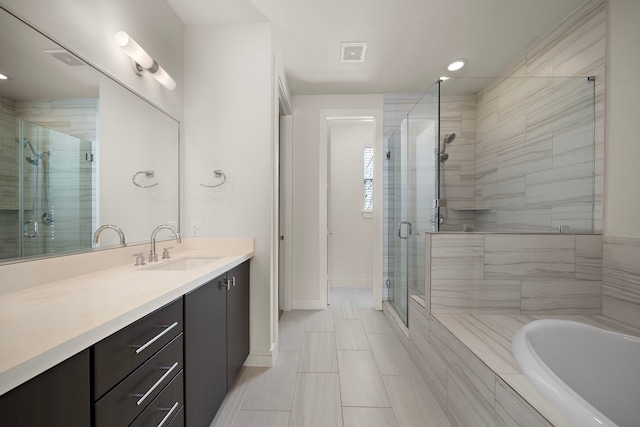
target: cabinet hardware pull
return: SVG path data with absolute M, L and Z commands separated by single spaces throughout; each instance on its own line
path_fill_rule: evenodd
M 222 287 L 226 287 L 227 291 L 230 289 L 231 285 L 231 280 L 227 280 L 223 282 L 221 282 L 219 286 L 222 288 Z
M 169 368 L 162 368 L 164 369 L 168 369 L 168 371 L 146 392 L 136 403 L 138 406 L 157 388 L 171 373 L 178 365 L 178 362 L 176 362 Z M 136 397 L 138 396 L 137 394 Z
M 136 349 L 136 354 L 140 353 L 171 330 L 172 329 L 178 325 L 178 324 L 177 320 L 176 322 L 169 326 L 145 344 Z
M 166 421 L 170 418 L 174 411 L 178 408 L 179 404 L 179 402 L 175 402 L 175 403 L 169 411 L 161 421 L 158 425 L 157 427 L 162 427 Z
M 235 287 L 236 285 L 236 278 L 234 275 L 232 278 L 232 286 Z

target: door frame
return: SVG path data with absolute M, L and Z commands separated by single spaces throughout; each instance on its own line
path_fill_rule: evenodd
M 373 309 L 382 310 L 382 251 L 383 173 L 383 115 L 382 110 L 374 109 L 332 109 L 330 110 L 321 110 L 319 121 L 319 179 L 318 198 L 319 196 L 318 227 L 319 257 L 318 261 L 319 271 L 318 285 L 320 305 L 325 308 L 328 303 L 328 202 L 328 156 L 330 129 L 330 119 L 365 118 L 372 118 L 374 123 L 374 137 L 373 141 L 374 153 L 374 198 L 373 221 L 372 287 Z

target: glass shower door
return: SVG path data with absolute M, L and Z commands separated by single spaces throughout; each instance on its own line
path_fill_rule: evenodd
M 390 206 L 389 213 L 389 259 L 390 273 L 389 300 L 398 315 L 407 324 L 408 288 L 408 266 L 407 262 L 409 247 L 408 242 L 411 232 L 407 217 L 408 200 L 407 187 L 407 122 L 405 118 L 389 140 L 389 148 L 391 155 L 389 169 Z
M 438 178 L 439 168 L 438 143 L 439 137 L 438 85 L 436 83 L 421 99 L 389 139 L 390 161 L 387 166 L 389 199 L 387 213 L 388 217 L 389 295 L 388 299 L 399 317 L 408 325 L 408 299 L 410 295 L 418 295 L 424 297 L 426 273 L 426 250 L 425 233 L 438 230 L 438 211 L 433 202 L 438 198 L 439 182 Z
M 18 119 L 16 125 L 19 134 L 15 141 L 19 143 L 20 199 L 19 222 L 20 244 L 20 256 L 33 256 L 51 253 L 72 252 L 91 247 L 93 220 L 96 200 L 95 195 L 95 176 L 93 162 L 93 148 L 91 142 L 43 126 Z
M 408 200 L 407 217 L 413 229 L 412 235 L 408 242 L 408 294 L 425 297 L 426 271 L 426 233 L 439 231 L 439 214 L 435 202 L 439 197 L 439 175 L 440 167 L 439 144 L 439 83 L 436 83 L 426 92 L 409 114 L 407 120 L 408 141 L 407 145 L 408 153 Z

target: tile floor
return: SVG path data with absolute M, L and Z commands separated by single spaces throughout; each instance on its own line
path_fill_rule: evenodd
M 426 427 L 450 427 L 448 420 L 383 313 L 372 309 L 370 290 L 357 288 L 333 288 L 329 308 L 322 311 L 293 311 L 284 313 L 279 324 L 279 354 L 276 364 L 271 368 L 245 367 L 212 422 L 211 427 Z

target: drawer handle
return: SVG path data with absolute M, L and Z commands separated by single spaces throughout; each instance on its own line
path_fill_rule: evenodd
M 140 353 L 151 345 L 167 333 L 172 329 L 178 325 L 177 321 L 173 323 L 173 324 L 169 326 L 145 344 L 136 349 L 136 354 Z
M 178 365 L 178 362 L 176 362 L 169 368 L 162 368 L 165 369 L 169 369 L 144 395 L 143 394 L 140 398 L 136 403 L 138 406 L 157 388 L 171 373 Z M 140 395 L 135 395 L 136 397 Z
M 179 402 L 175 402 L 175 403 L 169 411 L 161 421 L 158 425 L 157 427 L 162 427 L 165 423 L 171 416 L 176 409 L 178 408 L 179 404 Z

